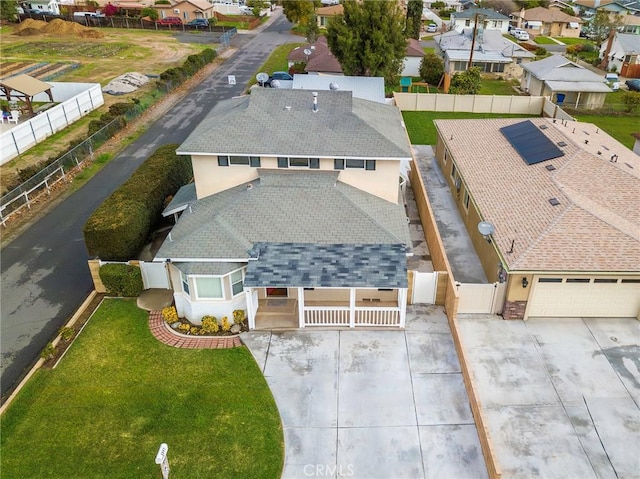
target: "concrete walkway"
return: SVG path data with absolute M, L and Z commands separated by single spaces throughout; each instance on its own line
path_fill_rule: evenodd
M 324 477 L 345 477 L 366 479 L 415 478 L 461 479 L 466 478 L 481 479 L 487 476 L 484 462 L 453 342 L 444 312 L 438 306 L 409 306 L 406 330 L 314 330 L 310 328 L 283 332 L 251 332 L 242 334 L 242 339 L 254 356 L 274 395 L 282 420 L 285 438 L 285 466 L 282 478 Z

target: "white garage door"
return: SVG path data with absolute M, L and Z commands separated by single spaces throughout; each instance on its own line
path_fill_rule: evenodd
M 528 311 L 528 317 L 637 317 L 640 307 L 640 283 L 616 279 L 615 283 L 605 279 L 577 279 L 543 278 L 534 277 L 533 291 L 529 300 Z

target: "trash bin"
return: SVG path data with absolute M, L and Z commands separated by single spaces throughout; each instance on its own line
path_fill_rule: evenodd
M 562 105 L 565 99 L 566 94 L 558 93 L 556 95 L 556 102 L 558 105 Z

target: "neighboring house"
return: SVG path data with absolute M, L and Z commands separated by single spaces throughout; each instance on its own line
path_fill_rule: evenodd
M 635 140 L 633 150 L 633 151 L 635 154 L 640 156 L 640 132 L 636 132 L 631 135 L 635 138 Z
M 640 157 L 592 124 L 579 122 L 562 122 L 551 119 L 434 120 L 437 134 L 436 159 L 449 186 L 489 281 L 506 282 L 506 295 L 502 314 L 505 319 L 526 319 L 532 317 L 638 317 L 640 306 L 640 208 L 636 208 L 640 194 Z M 493 225 L 493 233 L 484 238 L 477 227 L 482 220 Z M 490 149 L 477 147 L 491 144 Z
M 41 13 L 45 14 L 60 15 L 60 3 L 56 0 L 31 0 L 33 1 L 24 2 L 19 5 L 25 10 L 32 10 Z
M 612 91 L 604 82 L 604 77 L 600 76 L 560 55 L 552 55 L 544 59 L 523 65 L 523 72 L 521 87 L 524 91 L 534 96 L 544 96 L 555 102 L 569 105 L 575 108 L 590 109 L 596 109 L 603 106 L 606 94 Z
M 306 63 L 304 71 L 310 74 L 342 74 L 342 69 L 340 64 L 330 50 L 328 46 L 326 37 L 320 36 L 314 44 L 306 44 L 302 46 L 294 48 L 287 57 L 288 65 L 290 68 L 295 63 Z M 417 40 L 409 38 L 401 76 L 418 76 L 421 61 L 424 56 L 424 51 Z
M 337 75 L 342 73 L 341 65 L 329 49 L 326 37 L 320 36 L 314 44 L 306 44 L 302 46 L 294 48 L 287 57 L 288 65 L 290 68 L 295 63 L 305 63 L 305 72 L 311 74 L 332 74 Z
M 451 13 L 449 26 L 452 30 L 454 29 L 461 30 L 465 28 L 474 28 L 475 24 L 476 14 L 481 20 L 480 25 L 485 29 L 495 29 L 499 30 L 503 33 L 508 33 L 509 21 L 508 17 L 491 9 L 479 8 L 472 8 L 459 12 Z
M 574 3 L 579 9 L 582 15 L 590 17 L 595 15 L 598 8 L 608 4 L 613 3 L 614 0 L 575 0 Z
M 324 90 L 349 91 L 353 94 L 353 98 L 357 98 L 386 104 L 384 77 L 369 77 L 334 75 L 320 75 L 294 74 L 293 79 L 292 88 L 315 91 Z
M 554 0 L 553 0 L 549 3 L 548 8 L 553 9 L 561 10 L 569 8 L 573 10 L 574 14 L 578 14 L 579 12 L 579 8 L 575 4 L 570 1 Z
M 482 72 L 502 74 L 506 76 L 519 78 L 522 73 L 521 65 L 530 61 L 536 56 L 517 44 L 503 37 L 499 30 L 485 30 L 481 33 L 478 33 L 474 47 L 473 62 L 475 66 L 480 67 Z M 457 72 L 466 71 L 470 57 L 473 31 L 470 27 L 460 32 L 453 30 L 434 37 L 436 48 L 436 53 L 444 59 L 445 72 L 452 75 Z
M 183 0 L 181 1 L 172 1 L 171 5 L 159 4 L 155 4 L 153 8 L 157 10 L 160 18 L 173 17 L 180 17 L 184 24 L 195 19 L 209 19 L 214 17 L 214 12 L 213 5 L 206 0 Z
M 340 4 L 336 5 L 332 5 L 318 8 L 315 12 L 318 25 L 318 27 L 326 29 L 328 25 L 329 19 L 336 15 L 343 13 L 343 6 Z
M 640 15 L 625 15 L 622 19 L 622 27 L 618 30 L 622 33 L 626 33 L 640 35 Z
M 459 0 L 444 0 L 445 8 L 447 10 L 454 10 L 457 12 L 463 12 L 463 3 Z M 423 9 L 433 10 L 433 3 L 442 3 L 442 0 L 423 0 Z
M 164 216 L 182 214 L 153 260 L 168 264 L 178 314 L 199 325 L 203 315 L 230 316 L 237 309 L 246 309 L 250 328 L 260 327 L 261 316 L 271 313 L 294 321 L 293 326 L 404 326 L 408 287 L 407 257 L 411 255 L 411 242 L 400 186 L 401 163 L 413 158 L 400 112 L 394 107 L 355 98 L 348 91 L 312 91 L 257 88 L 248 95 L 219 102 L 177 150 L 179 154 L 191 155 L 195 182 L 182 188 L 164 212 Z
M 567 37 L 578 38 L 580 33 L 582 21 L 580 18 L 569 15 L 559 10 L 540 7 L 537 7 L 526 10 L 523 9 L 519 12 L 514 12 L 511 16 L 515 21 L 518 28 L 525 28 L 527 32 L 533 35 L 541 35 L 555 37 Z
M 635 15 L 640 14 L 640 1 L 636 0 L 618 0 L 610 3 L 602 4 L 595 10 L 600 11 L 605 11 L 612 15 Z
M 607 57 L 607 69 L 617 71 L 622 77 L 635 78 L 640 78 L 640 35 L 628 33 L 620 33 L 616 32 L 611 42 L 610 48 L 608 48 L 610 39 L 606 39 L 601 45 L 600 50 L 600 58 Z

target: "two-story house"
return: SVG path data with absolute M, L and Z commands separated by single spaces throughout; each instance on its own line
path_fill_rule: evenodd
M 450 29 L 455 29 L 459 31 L 465 28 L 475 28 L 477 19 L 478 25 L 486 29 L 495 29 L 500 30 L 504 34 L 508 33 L 509 27 L 509 17 L 493 10 L 484 8 L 471 8 L 460 12 L 455 12 L 451 14 L 449 23 Z
M 203 315 L 230 316 L 235 309 L 246 310 L 250 328 L 260 327 L 260 314 L 275 311 L 290 318 L 294 326 L 404 326 L 407 297 L 407 256 L 411 254 L 411 242 L 399 184 L 401 163 L 413 158 L 400 112 L 395 107 L 352 97 L 351 91 L 317 91 L 256 88 L 250 94 L 218 103 L 178 149 L 178 154 L 191 155 L 195 182 L 182 188 L 163 213 L 180 217 L 153 260 L 168 263 L 178 313 L 198 325 Z

